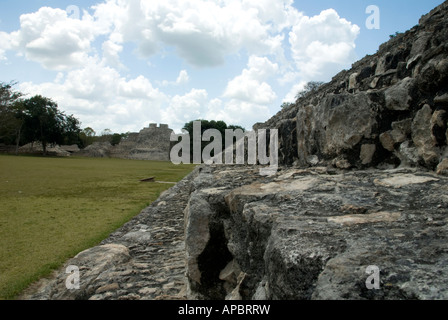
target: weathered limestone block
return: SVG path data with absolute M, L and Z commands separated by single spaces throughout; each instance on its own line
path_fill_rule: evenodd
M 392 134 L 392 131 L 387 131 L 389 132 L 382 133 L 379 138 L 382 145 L 386 150 L 391 151 L 395 150 L 395 146 L 396 142 Z
M 447 106 L 448 104 L 448 95 L 446 92 L 445 94 L 436 96 L 434 99 L 434 103 L 437 105 Z M 447 63 L 448 65 L 448 62 Z
M 376 76 L 378 77 L 373 78 L 373 79 L 369 85 L 369 86 L 371 89 L 375 89 L 380 79 L 380 77 Z
M 397 134 L 400 134 L 406 137 L 411 133 L 411 131 L 412 119 L 406 119 L 404 120 L 392 122 L 391 127 L 392 125 L 393 131 L 397 131 Z
M 432 34 L 431 32 L 421 32 L 417 37 L 417 38 L 414 42 L 409 56 L 410 56 L 411 59 L 419 55 L 421 55 L 427 50 L 429 42 L 431 38 Z
M 103 274 L 111 272 L 121 265 L 126 263 L 131 259 L 128 248 L 122 245 L 116 244 L 106 244 L 108 245 L 97 246 L 86 250 L 78 254 L 72 259 L 62 268 L 62 272 L 58 274 L 57 278 L 39 294 L 49 300 L 76 300 L 87 299 L 98 291 L 101 286 L 97 281 Z M 79 289 L 67 289 L 67 283 L 69 275 L 65 271 L 68 266 L 74 266 L 78 268 L 79 272 Z
M 430 127 L 434 144 L 437 146 L 442 146 L 446 144 L 446 136 L 448 113 L 444 110 L 436 110 L 433 114 L 430 123 Z
M 352 165 L 345 157 L 341 156 L 336 158 L 332 161 L 332 165 L 337 168 L 342 169 L 349 169 L 353 166 Z
M 319 158 L 335 158 L 351 151 L 354 147 L 360 143 L 363 138 L 369 139 L 375 137 L 374 128 L 376 124 L 376 114 L 372 107 L 372 103 L 366 93 L 359 93 L 357 94 L 341 94 L 337 95 L 329 94 L 316 106 L 309 106 L 300 109 L 297 115 L 297 143 L 299 162 L 305 165 L 310 163 L 307 160 L 309 156 L 316 156 Z
M 375 75 L 381 75 L 385 73 L 389 68 L 388 61 L 390 61 L 391 57 L 391 53 L 389 51 L 382 56 L 380 57 L 376 68 Z
M 404 79 L 396 85 L 389 88 L 385 91 L 385 95 L 386 107 L 390 110 L 397 110 L 401 111 L 409 109 L 412 98 L 411 94 L 415 84 L 415 80 L 409 77 Z
M 230 182 L 229 176 L 221 175 L 219 169 L 209 174 L 222 179 L 212 179 L 216 185 L 207 187 L 200 192 L 222 196 L 230 213 L 220 216 L 225 224 L 227 244 L 232 256 L 231 262 L 224 266 L 215 276 L 228 285 L 221 298 L 238 299 L 446 299 L 448 295 L 448 252 L 446 233 L 448 222 L 445 218 L 448 213 L 447 178 L 408 169 L 383 171 L 375 170 L 331 173 L 324 168 L 302 169 L 284 169 L 271 178 L 260 178 L 242 185 Z M 380 272 L 379 289 L 368 289 L 367 284 L 369 266 L 376 266 Z M 242 178 L 253 173 L 240 171 L 233 174 Z
M 325 134 L 325 145 L 321 146 L 325 155 L 335 155 L 339 154 L 344 150 L 350 150 L 360 142 L 362 138 L 371 138 L 373 133 L 373 128 L 376 123 L 375 114 L 372 110 L 370 101 L 365 94 L 358 94 L 345 97 L 335 97 L 329 96 L 323 106 L 327 118 L 322 120 L 324 128 L 326 127 Z
M 411 142 L 409 141 L 405 141 L 405 142 L 401 144 L 397 152 L 396 153 L 397 157 L 399 158 L 401 162 L 401 166 L 414 166 L 418 165 L 419 161 L 420 158 L 416 147 L 415 146 L 411 146 Z
M 382 145 L 386 150 L 390 151 L 394 151 L 395 149 L 395 145 L 404 142 L 406 139 L 406 135 L 402 133 L 402 131 L 394 129 L 386 132 L 382 133 L 379 138 Z
M 442 160 L 437 167 L 436 172 L 440 175 L 448 175 L 448 159 L 446 158 Z
M 425 105 L 423 108 L 418 111 L 413 121 L 412 126 L 412 138 L 415 145 L 417 149 L 419 155 L 426 165 L 436 165 L 439 161 L 439 153 L 436 147 L 432 133 L 431 127 L 432 111 L 429 105 Z
M 190 279 L 198 284 L 201 284 L 201 272 L 198 265 L 199 264 L 198 260 L 200 255 L 204 250 L 210 239 L 209 223 L 213 213 L 208 202 L 196 193 L 191 196 L 191 197 L 185 211 L 185 223 L 186 221 L 185 232 L 186 236 L 185 238 L 187 266 L 187 274 Z
M 448 58 L 443 58 L 437 63 L 436 68 L 439 72 L 439 75 L 440 73 L 442 79 L 446 78 L 448 75 Z
M 357 88 L 358 86 L 357 78 L 359 74 L 358 73 L 354 73 L 350 75 L 349 79 L 349 83 L 348 90 L 353 90 Z
M 363 165 L 366 165 L 371 163 L 376 150 L 376 145 L 374 144 L 363 144 L 361 147 L 360 158 Z

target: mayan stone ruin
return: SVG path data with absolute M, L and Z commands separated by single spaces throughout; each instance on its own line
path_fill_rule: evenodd
M 246 165 L 200 165 L 189 175 L 98 246 L 80 253 L 50 278 L 37 283 L 24 297 L 30 299 L 164 300 L 169 299 L 319 300 L 448 299 L 448 1 L 420 18 L 419 24 L 382 45 L 376 54 L 367 56 L 353 65 L 351 69 L 342 71 L 312 94 L 304 97 L 265 122 L 257 124 L 254 128 L 279 129 L 279 167 L 276 175 L 260 176 L 259 167 Z M 157 131 L 168 134 L 169 129 L 149 127 L 130 139 L 128 152 L 116 151 L 128 157 L 163 156 L 168 151 L 160 144 L 149 144 L 145 137 Z M 79 290 L 67 291 L 65 267 L 71 264 L 80 265 L 82 282 Z M 377 273 L 375 287 L 371 287 L 372 271 Z
M 143 129 L 138 133 L 130 133 L 128 137 L 124 139 L 117 145 L 113 146 L 108 142 L 96 142 L 82 150 L 77 154 L 90 157 L 110 157 L 127 159 L 142 160 L 170 161 L 170 148 L 171 146 L 170 137 L 173 130 L 169 128 L 167 124 L 161 124 L 159 125 L 151 123 L 148 127 Z

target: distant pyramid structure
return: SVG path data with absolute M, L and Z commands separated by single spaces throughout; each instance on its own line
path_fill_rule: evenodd
M 128 159 L 141 160 L 170 161 L 170 137 L 173 132 L 166 123 L 159 126 L 157 124 L 151 123 L 148 127 L 143 129 L 138 133 L 130 133 L 127 138 L 122 140 L 118 145 L 114 146 L 107 142 L 97 142 L 87 147 L 78 154 L 93 157 L 108 157 Z

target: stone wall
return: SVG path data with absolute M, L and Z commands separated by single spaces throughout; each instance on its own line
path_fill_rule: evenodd
M 190 299 L 278 299 L 282 300 L 337 299 L 448 299 L 448 241 L 447 237 L 448 219 L 448 178 L 415 169 L 366 170 L 354 171 L 316 167 L 309 169 L 283 168 L 273 177 L 261 177 L 253 167 L 205 167 L 194 180 L 194 188 L 185 211 L 186 221 L 185 233 L 186 263 Z M 369 265 L 379 269 L 378 289 L 370 289 L 366 286 Z
M 448 5 L 446 2 L 422 17 L 419 24 L 404 34 L 400 34 L 381 46 L 376 54 L 364 58 L 353 65 L 352 69 L 342 71 L 316 92 L 297 101 L 294 105 L 281 111 L 275 116 L 264 123 L 257 124 L 253 129 L 266 128 L 278 128 L 280 137 L 280 159 L 283 164 L 298 164 L 304 166 L 312 166 L 329 164 L 341 168 L 364 168 L 372 166 L 395 167 L 402 165 L 419 166 L 434 169 L 448 156 L 447 142 L 448 138 L 447 124 L 448 118 L 448 19 L 446 19 Z

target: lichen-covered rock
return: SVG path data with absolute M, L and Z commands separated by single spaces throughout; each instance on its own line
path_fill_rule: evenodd
M 298 157 L 302 165 L 308 165 L 307 157 L 315 155 L 319 158 L 327 159 L 331 159 L 335 158 L 339 155 L 346 154 L 357 153 L 355 157 L 359 160 L 359 151 L 354 150 L 357 145 L 363 140 L 375 140 L 374 129 L 377 125 L 374 109 L 374 104 L 366 93 L 353 94 L 355 95 L 345 94 L 338 95 L 330 94 L 326 97 L 316 106 L 311 105 L 300 109 L 297 115 L 297 121 Z
M 446 158 L 442 160 L 437 167 L 436 172 L 440 175 L 444 175 L 448 176 L 448 159 Z
M 418 111 L 413 121 L 412 126 L 412 138 L 415 145 L 417 149 L 419 155 L 423 160 L 426 165 L 433 167 L 439 162 L 439 153 L 434 140 L 432 133 L 431 127 L 432 111 L 429 105 L 425 105 L 422 109 Z
M 111 148 L 112 150 L 112 145 L 108 142 L 94 142 L 94 143 L 79 151 L 77 154 L 78 155 L 96 158 L 106 158 L 110 156 Z
M 411 96 L 413 92 L 415 84 L 415 80 L 409 77 L 407 77 L 401 81 L 396 85 L 389 88 L 385 91 L 385 102 L 386 108 L 390 110 L 401 111 L 408 110 L 410 107 L 410 103 L 412 100 Z
M 290 135 L 290 131 L 279 130 L 279 141 L 288 141 L 288 152 L 279 153 L 279 160 L 283 164 L 297 163 L 302 166 L 311 166 L 332 165 L 339 168 L 396 167 L 407 165 L 418 166 L 433 170 L 443 158 L 444 150 L 448 145 L 446 137 L 448 101 L 447 89 L 448 81 L 448 48 L 446 44 L 448 25 L 448 4 L 445 2 L 422 18 L 419 25 L 404 33 L 400 34 L 381 46 L 376 54 L 368 56 L 353 64 L 351 70 L 343 70 L 330 81 L 308 95 L 298 100 L 290 108 L 286 108 L 264 123 L 257 124 L 254 129 L 269 128 L 274 129 L 289 121 L 296 121 L 295 135 Z M 375 151 L 371 158 L 366 153 L 365 145 L 375 145 Z M 418 160 L 414 156 L 413 147 L 418 152 Z M 291 142 L 296 137 L 297 143 Z
M 131 259 L 128 249 L 124 245 L 108 244 L 107 245 L 99 246 L 81 252 L 68 262 L 57 274 L 56 278 L 48 285 L 43 288 L 36 296 L 37 299 L 64 300 L 79 300 L 86 299 L 98 292 L 102 292 L 106 291 L 105 286 L 97 285 L 98 279 L 107 274 L 117 270 L 121 266 L 125 264 Z M 78 273 L 75 280 L 70 281 L 71 271 L 71 267 L 75 267 Z M 118 284 L 114 283 L 112 287 L 109 284 L 109 289 L 112 288 L 118 289 Z M 78 283 L 78 287 L 71 287 L 71 284 L 75 285 L 75 281 Z
M 213 298 L 206 293 L 214 293 L 213 297 L 251 299 L 389 299 L 448 299 L 448 248 L 447 241 L 448 219 L 447 178 L 432 173 L 406 169 L 382 171 L 378 170 L 337 172 L 318 167 L 306 170 L 282 168 L 277 175 L 267 178 L 257 177 L 252 169 L 236 171 L 216 168 L 206 173 L 215 177 L 213 185 L 201 189 L 199 185 L 191 202 L 200 194 L 210 202 L 206 207 L 215 209 L 213 224 L 209 223 L 210 234 L 218 232 L 212 228 L 221 221 L 224 236 L 214 238 L 214 249 L 221 247 L 221 256 L 214 251 L 214 264 L 196 264 L 194 268 L 211 275 L 210 269 L 215 268 L 216 279 L 198 285 L 194 278 L 189 277 L 189 283 L 196 282 L 192 293 L 199 292 L 202 299 Z M 366 284 L 369 278 L 369 266 L 378 267 L 378 289 L 372 289 Z M 240 177 L 239 184 L 234 185 L 235 177 Z M 241 276 L 240 281 L 236 282 L 237 275 Z M 235 273 L 232 268 L 238 266 Z

